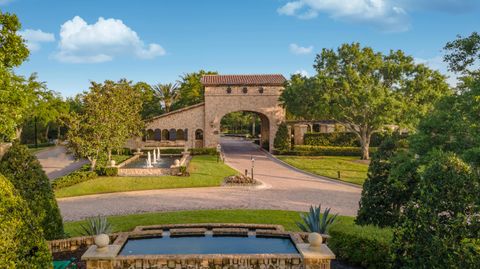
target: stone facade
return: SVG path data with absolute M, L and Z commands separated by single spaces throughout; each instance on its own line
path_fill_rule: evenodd
M 245 111 L 258 113 L 261 121 L 261 144 L 269 142 L 269 150 L 273 151 L 273 141 L 278 128 L 279 124 L 285 120 L 285 110 L 280 106 L 279 98 L 284 88 L 282 83 L 286 80 L 280 75 L 237 75 L 219 76 L 209 76 L 208 81 L 219 79 L 219 84 L 203 81 L 205 88 L 205 102 L 158 116 L 146 122 L 147 135 L 145 139 L 138 138 L 130 140 L 127 145 L 131 149 L 164 146 L 182 146 L 186 144 L 189 148 L 214 147 L 219 143 L 221 118 L 232 112 Z M 176 139 L 178 135 L 187 139 L 180 140 Z

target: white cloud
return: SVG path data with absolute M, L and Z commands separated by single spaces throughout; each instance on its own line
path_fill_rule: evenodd
M 309 73 L 305 70 L 303 69 L 301 69 L 296 71 L 295 70 L 294 74 L 298 74 L 305 77 L 310 77 Z
M 454 86 L 458 83 L 458 80 L 456 74 L 448 70 L 448 65 L 447 63 L 443 61 L 443 56 L 438 55 L 434 57 L 425 59 L 426 58 L 414 58 L 414 61 L 418 64 L 423 64 L 434 70 L 436 70 L 443 74 L 447 76 L 447 81 L 449 85 Z
M 40 43 L 49 42 L 54 42 L 55 38 L 54 34 L 50 33 L 44 32 L 43 31 L 38 29 L 38 30 L 27 29 L 18 33 L 26 40 L 26 44 L 30 51 L 35 51 L 39 50 L 41 46 Z
M 331 17 L 338 20 L 360 22 L 374 25 L 379 28 L 385 31 L 404 31 L 408 29 L 408 19 L 405 11 L 403 7 L 395 4 L 393 0 L 296 0 L 287 3 L 276 11 L 282 15 L 295 16 L 302 19 L 310 19 L 316 17 L 320 13 L 326 13 Z
M 313 46 L 305 47 L 300 46 L 294 43 L 291 43 L 289 47 L 291 52 L 294 54 L 300 55 L 309 54 L 313 51 Z
M 120 20 L 111 18 L 107 19 L 100 17 L 96 23 L 92 24 L 88 24 L 80 16 L 76 16 L 72 19 L 67 21 L 61 26 L 60 35 L 59 50 L 55 56 L 59 60 L 64 62 L 79 63 L 96 63 L 109 61 L 113 60 L 116 56 L 129 54 L 142 59 L 151 59 L 160 56 L 165 55 L 165 51 L 159 44 L 153 43 L 146 45 L 139 37 L 136 32 L 127 26 Z

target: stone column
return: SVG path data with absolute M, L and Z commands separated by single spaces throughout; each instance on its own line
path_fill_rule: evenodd
M 320 234 L 316 233 L 311 233 L 308 238 L 310 243 L 304 244 L 297 244 L 298 249 L 303 258 L 304 265 L 304 269 L 330 269 L 331 260 L 335 258 L 335 254 L 329 249 L 327 245 L 322 242 L 323 240 Z
M 308 127 L 308 125 L 306 124 L 296 124 L 293 126 L 294 130 L 294 144 L 297 145 L 303 145 L 304 143 L 304 134 L 307 133 Z

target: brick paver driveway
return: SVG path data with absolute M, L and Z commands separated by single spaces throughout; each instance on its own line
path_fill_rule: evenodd
M 59 145 L 54 147 L 48 148 L 40 151 L 35 154 L 42 166 L 49 179 L 53 179 L 70 173 L 81 168 L 85 164 L 89 162 L 85 160 L 78 160 L 74 158 L 71 154 L 69 154 L 64 146 Z
M 238 208 L 261 209 L 277 209 L 306 211 L 310 205 L 322 203 L 322 207 L 332 207 L 332 212 L 344 215 L 356 215 L 361 192 L 361 188 L 329 180 L 311 176 L 291 169 L 271 159 L 263 152 L 249 142 L 240 140 L 224 139 L 222 145 L 227 159 L 226 163 L 241 172 L 251 167 L 251 156 L 255 158 L 254 177 L 265 184 L 259 188 L 239 187 L 225 187 L 155 190 L 93 195 L 58 199 L 64 220 L 76 220 L 91 216 L 102 215 L 118 215 L 145 212 L 206 209 L 229 209 Z

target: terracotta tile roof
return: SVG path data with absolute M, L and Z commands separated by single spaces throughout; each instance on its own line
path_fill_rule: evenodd
M 206 75 L 201 78 L 201 83 L 206 86 L 229 85 L 248 85 L 279 86 L 283 85 L 286 80 L 283 75 L 279 74 L 260 74 L 256 75 Z

